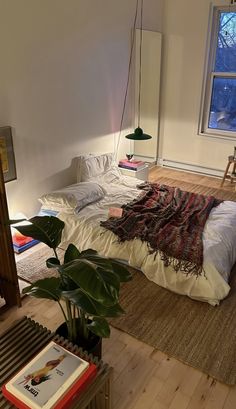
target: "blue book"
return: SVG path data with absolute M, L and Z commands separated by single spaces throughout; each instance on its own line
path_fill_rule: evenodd
M 60 212 L 58 211 L 57 211 L 49 209 L 44 209 L 42 207 L 37 215 L 40 216 L 58 216 L 56 215 Z
M 34 239 L 24 245 L 20 246 L 16 244 L 13 243 L 13 246 L 14 252 L 19 254 L 20 253 L 35 245 L 39 243 L 39 241 Z

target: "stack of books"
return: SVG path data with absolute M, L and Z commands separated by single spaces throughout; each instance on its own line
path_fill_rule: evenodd
M 20 253 L 37 244 L 39 241 L 34 239 L 30 237 L 27 237 L 23 235 L 15 229 L 11 229 L 13 230 L 12 235 L 13 248 L 15 253 Z
M 120 161 L 119 159 L 118 167 L 125 169 L 127 169 L 137 171 L 145 168 L 146 166 L 145 162 L 144 162 L 140 160 L 133 160 L 129 161 L 126 159 L 121 159 Z
M 95 376 L 97 372 L 97 365 L 86 361 L 75 354 L 62 347 L 52 340 L 48 345 L 25 366 L 9 381 L 2 387 L 3 395 L 18 408 L 31 409 L 65 409 L 69 407 L 89 383 Z

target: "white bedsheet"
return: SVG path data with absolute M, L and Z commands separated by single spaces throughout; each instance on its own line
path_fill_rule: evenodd
M 171 266 L 165 268 L 159 256 L 150 255 L 146 244 L 137 239 L 118 244 L 117 236 L 112 232 L 100 227 L 100 220 L 107 220 L 109 207 L 119 206 L 135 198 L 141 192 L 135 187 L 141 181 L 127 176 L 111 183 L 107 183 L 103 179 L 103 185 L 107 193 L 104 199 L 96 203 L 88 205 L 77 215 L 69 215 L 61 212 L 58 216 L 66 223 L 62 239 L 62 247 L 66 247 L 68 243 L 72 242 L 81 250 L 89 248 L 95 249 L 101 254 L 110 257 L 118 258 L 127 261 L 130 265 L 139 269 L 151 280 L 159 285 L 177 293 L 182 294 L 201 301 L 205 301 L 213 305 L 218 305 L 219 301 L 226 297 L 230 289 L 228 282 L 231 269 L 236 260 L 236 202 L 225 201 L 212 210 L 204 229 L 203 239 L 204 255 L 204 262 L 203 266 L 205 274 L 198 277 L 185 274 L 181 272 L 175 272 Z

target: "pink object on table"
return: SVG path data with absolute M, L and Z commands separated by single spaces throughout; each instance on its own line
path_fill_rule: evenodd
M 136 168 L 136 167 L 143 166 L 145 163 L 143 161 L 137 160 L 133 160 L 129 161 L 126 159 L 122 159 L 120 160 L 119 161 L 119 165 L 123 165 Z
M 109 207 L 109 212 L 108 216 L 111 217 L 115 217 L 119 218 L 122 217 L 123 211 L 123 209 L 122 208 L 112 207 L 110 209 Z

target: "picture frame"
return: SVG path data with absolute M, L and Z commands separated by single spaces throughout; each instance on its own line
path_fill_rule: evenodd
M 15 157 L 14 153 L 12 135 L 12 131 L 10 126 L 3 126 L 5 127 L 0 127 L 0 154 L 2 165 L 3 174 L 4 180 L 5 183 L 16 179 L 17 177 L 16 172 Z

